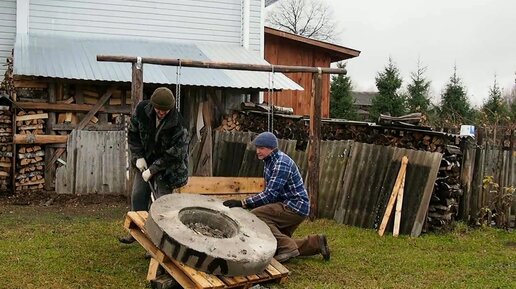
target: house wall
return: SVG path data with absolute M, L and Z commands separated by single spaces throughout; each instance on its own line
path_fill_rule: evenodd
M 69 0 L 65 1 L 55 0 L 30 0 L 29 31 L 46 32 L 52 31 L 119 36 L 147 37 L 161 39 L 170 39 L 182 41 L 207 42 L 222 44 L 232 44 L 241 45 L 242 39 L 243 0 L 199 0 L 195 1 L 183 0 L 170 1 L 166 0 L 141 1 L 137 0 Z M 256 20 L 261 13 L 260 0 L 251 0 L 250 25 L 250 46 L 254 50 L 259 50 L 259 43 L 256 38 L 259 33 Z
M 265 58 L 270 64 L 300 66 L 325 67 L 330 67 L 331 59 L 329 55 L 321 52 L 314 47 L 278 37 L 273 35 L 267 34 L 265 37 Z M 275 92 L 273 101 L 275 105 L 290 107 L 294 108 L 294 114 L 299 115 L 309 115 L 310 111 L 310 99 L 312 91 L 312 74 L 308 73 L 283 73 L 287 76 L 303 87 L 305 91 L 295 91 L 287 90 L 279 92 Z M 330 82 L 330 78 L 329 74 L 323 74 L 323 88 L 321 109 L 322 111 L 322 117 L 329 117 Z M 265 95 L 265 102 L 269 101 L 268 92 Z
M 6 58 L 11 56 L 11 50 L 13 49 L 14 45 L 16 30 L 16 0 L 2 0 L 0 3 L 0 82 L 4 79 L 4 75 L 6 70 Z

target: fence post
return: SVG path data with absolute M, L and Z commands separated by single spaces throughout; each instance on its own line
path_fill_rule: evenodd
M 460 204 L 459 214 L 458 218 L 465 221 L 469 221 L 471 217 L 470 213 L 471 201 L 471 197 L 472 179 L 475 166 L 475 158 L 476 144 L 473 139 L 468 138 L 463 141 L 463 159 L 461 164 L 462 168 L 460 179 L 463 190 L 463 195 L 461 199 Z

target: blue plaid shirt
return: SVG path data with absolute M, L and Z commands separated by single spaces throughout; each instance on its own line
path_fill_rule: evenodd
M 261 206 L 270 203 L 281 202 L 293 211 L 302 216 L 308 216 L 310 208 L 310 203 L 307 192 L 304 186 L 302 178 L 297 166 L 291 158 L 286 154 L 278 150 L 274 150 L 268 157 L 264 159 L 264 168 L 265 188 L 263 192 L 247 198 L 245 201 L 246 207 L 253 208 Z

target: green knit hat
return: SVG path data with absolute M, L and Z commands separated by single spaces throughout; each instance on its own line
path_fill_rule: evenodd
M 158 87 L 153 93 L 150 99 L 150 101 L 154 108 L 165 111 L 173 109 L 175 106 L 175 98 L 171 90 L 165 87 Z

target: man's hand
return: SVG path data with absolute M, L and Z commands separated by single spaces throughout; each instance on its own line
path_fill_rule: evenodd
M 243 207 L 242 201 L 233 199 L 229 200 L 227 200 L 223 202 L 223 205 L 229 207 L 229 208 L 238 207 Z
M 141 172 L 144 172 L 148 167 L 145 159 L 143 158 L 139 158 L 138 160 L 137 158 L 136 165 L 137 169 Z
M 151 173 L 150 169 L 146 169 L 142 174 L 142 177 L 145 182 L 148 182 L 151 177 L 152 177 L 152 173 Z

